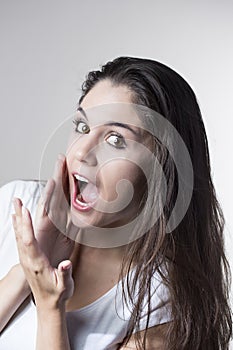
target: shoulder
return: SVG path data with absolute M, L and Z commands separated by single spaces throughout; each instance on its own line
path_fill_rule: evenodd
M 12 181 L 7 183 L 1 187 L 0 188 L 0 204 L 5 207 L 7 203 L 13 199 L 15 197 L 19 197 L 23 199 L 27 200 L 31 198 L 38 197 L 44 185 L 44 182 L 42 182 L 35 180 L 14 180 Z
M 145 330 L 139 332 L 140 339 L 142 339 L 145 335 L 145 341 L 146 349 L 155 350 L 165 350 L 166 348 L 166 341 L 169 334 L 169 328 L 171 327 L 172 323 L 173 322 L 167 322 L 169 323 L 164 323 L 159 325 L 148 328 L 146 332 Z M 136 350 L 137 348 L 136 336 L 137 335 L 133 334 L 126 345 L 124 345 L 119 349 L 124 350 Z
M 33 223 L 34 223 L 37 206 L 40 197 L 41 191 L 41 183 L 37 181 L 28 180 L 14 180 L 3 185 L 0 189 L 0 278 L 6 275 L 6 274 L 12 266 L 18 263 L 18 253 L 16 244 L 15 235 L 12 224 L 12 215 L 15 211 L 12 201 L 14 197 L 20 198 L 29 211 L 30 211 Z
M 169 289 L 162 279 L 160 273 L 156 270 L 151 278 L 150 294 L 145 295 L 143 300 L 141 304 L 141 311 L 139 321 L 138 328 L 135 327 L 130 338 L 129 342 L 120 349 L 129 349 L 136 350 L 136 340 L 138 336 L 142 339 L 145 335 L 146 344 L 146 348 L 153 350 L 161 349 L 165 349 L 165 342 L 168 332 L 173 320 L 171 302 L 170 293 Z M 161 266 L 162 273 L 166 275 L 165 262 L 163 267 Z
M 145 330 L 147 322 L 147 316 L 148 318 L 148 327 L 152 327 L 169 322 L 173 319 L 172 314 L 171 307 L 170 292 L 168 286 L 166 286 L 162 279 L 161 275 L 156 271 L 152 277 L 151 281 L 150 296 L 145 296 L 142 313 L 141 312 L 140 326 L 140 330 Z M 165 273 L 165 270 L 163 266 L 163 273 Z
M 32 208 L 37 202 L 40 196 L 44 183 L 36 180 L 14 180 L 7 183 L 0 188 L 0 224 L 3 228 L 5 221 L 9 219 L 9 217 L 13 212 L 13 208 L 12 201 L 14 197 L 20 198 L 25 206 Z
M 14 191 L 19 191 L 29 187 L 35 187 L 41 182 L 38 180 L 23 180 L 19 179 L 17 180 L 13 180 L 5 184 L 0 187 L 0 193 L 4 193 L 9 192 L 7 193 Z
M 135 281 L 134 281 L 136 269 L 135 267 L 124 280 L 122 284 L 120 282 L 117 292 L 117 305 L 118 313 L 123 319 L 130 319 L 136 311 L 136 303 L 140 300 L 139 314 L 137 315 L 138 321 L 138 327 L 135 326 L 133 332 L 142 331 L 148 328 L 152 327 L 172 321 L 173 319 L 171 303 L 171 297 L 169 287 L 164 282 L 159 272 L 156 270 L 151 277 L 149 290 L 147 287 L 144 295 L 140 295 L 141 287 L 141 283 L 139 278 Z M 164 267 L 161 267 L 163 273 L 166 275 L 166 271 Z M 130 287 L 135 284 L 134 290 Z

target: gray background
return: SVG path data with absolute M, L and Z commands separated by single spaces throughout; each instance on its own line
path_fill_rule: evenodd
M 95 69 L 108 60 L 121 55 L 129 55 L 156 59 L 175 69 L 190 83 L 197 95 L 203 115 L 209 140 L 213 177 L 219 199 L 223 207 L 226 218 L 227 251 L 233 265 L 233 242 L 231 236 L 233 227 L 232 202 L 232 172 L 233 131 L 232 112 L 233 52 L 232 42 L 233 34 L 233 2 L 229 0 L 217 1 L 186 0 L 170 1 L 101 0 L 97 1 L 50 1 L 0 0 L 0 47 L 1 53 L 0 76 L 1 117 L 0 158 L 1 162 L 0 185 L 14 179 L 39 177 L 39 165 L 43 149 L 49 137 L 61 122 L 74 111 L 80 92 L 81 83 L 89 70 Z

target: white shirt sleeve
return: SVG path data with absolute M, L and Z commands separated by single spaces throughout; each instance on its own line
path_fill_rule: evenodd
M 152 287 L 151 303 L 150 307 L 151 309 L 149 321 L 148 328 L 171 321 L 172 319 L 171 307 L 170 298 L 170 294 L 168 289 L 161 280 L 161 276 L 159 279 L 157 274 L 155 274 L 152 279 Z M 146 328 L 148 308 L 148 303 L 144 303 L 144 307 L 140 321 L 140 330 L 144 330 Z
M 133 334 L 137 331 L 141 331 L 146 329 L 147 325 L 147 316 L 149 311 L 149 317 L 148 328 L 172 321 L 173 318 L 171 310 L 171 306 L 170 293 L 168 287 L 164 283 L 158 271 L 155 271 L 154 275 L 153 275 L 151 280 L 150 301 L 150 313 L 148 307 L 148 295 L 145 295 L 141 309 L 141 313 L 139 323 L 139 329 L 134 329 Z M 119 316 L 121 318 L 129 320 L 131 316 L 133 311 L 134 305 L 138 296 L 139 291 L 140 287 L 140 283 L 138 280 L 136 284 L 135 296 L 135 300 L 133 303 L 129 297 L 127 290 L 127 280 L 126 278 L 124 283 L 125 287 L 125 292 L 126 300 L 123 301 L 123 308 L 121 311 L 121 306 L 122 300 L 120 296 L 122 292 L 121 288 L 119 289 L 119 293 L 117 293 L 119 296 L 117 305 L 117 309 L 120 309 Z M 135 271 L 136 270 L 132 270 L 130 278 L 134 275 Z M 166 275 L 166 271 L 164 269 L 163 273 Z M 162 267 L 162 271 L 165 266 Z M 128 283 L 131 283 L 130 279 Z
M 42 187 L 38 181 L 15 180 L 6 184 L 0 188 L 0 279 L 6 274 L 13 265 L 17 264 L 19 260 L 18 255 L 13 227 L 12 222 L 12 214 L 15 213 L 12 201 L 14 197 L 20 198 L 25 206 L 29 209 L 32 217 L 33 222 L 36 210 L 36 206 L 39 199 Z

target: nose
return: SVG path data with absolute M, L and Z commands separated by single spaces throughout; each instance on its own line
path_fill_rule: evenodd
M 91 137 L 90 132 L 89 134 L 85 134 L 80 136 L 77 140 L 74 141 L 71 148 L 72 148 L 72 153 L 74 152 L 76 159 L 80 162 L 84 162 L 91 166 L 95 166 L 97 164 L 96 149 L 97 144 L 95 138 Z

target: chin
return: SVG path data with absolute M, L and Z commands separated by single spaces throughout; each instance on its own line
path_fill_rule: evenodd
M 95 218 L 90 214 L 82 215 L 82 213 L 77 213 L 77 211 L 71 209 L 71 220 L 74 225 L 81 229 L 87 228 L 91 229 L 91 228 L 95 229 L 95 227 L 100 227 L 100 221 Z

